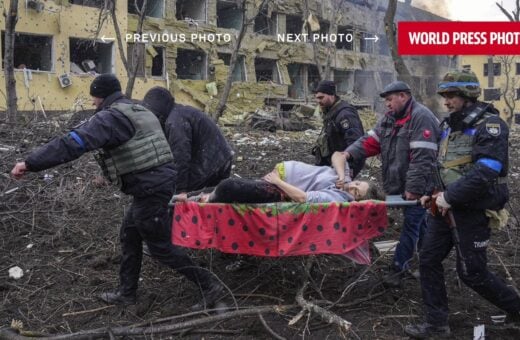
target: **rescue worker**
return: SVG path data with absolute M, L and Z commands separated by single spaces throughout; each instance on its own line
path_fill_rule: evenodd
M 167 89 L 160 87 L 154 87 L 147 92 L 143 100 L 144 105 L 156 115 L 162 126 L 173 155 L 175 168 L 177 172 L 177 179 L 176 186 L 177 192 L 189 192 L 215 186 L 222 180 L 229 177 L 231 171 L 233 152 L 216 123 L 206 114 L 190 106 L 186 106 L 175 103 L 174 98 Z
M 343 151 L 365 133 L 356 108 L 339 98 L 336 94 L 336 86 L 333 81 L 325 80 L 319 83 L 315 91 L 315 97 L 321 109 L 323 121 L 323 127 L 312 150 L 312 154 L 316 157 L 315 165 L 331 165 L 331 160 L 332 154 L 336 151 Z M 349 165 L 352 170 L 352 178 L 355 178 L 364 166 L 364 160 L 360 159 L 356 159 Z
M 431 169 L 436 159 L 438 146 L 439 132 L 439 122 L 432 112 L 413 98 L 409 85 L 401 81 L 394 81 L 386 86 L 380 96 L 384 99 L 388 112 L 379 120 L 374 129 L 369 132 L 346 149 L 345 156 L 358 161 L 381 153 L 383 185 L 383 189 L 387 195 L 402 195 L 407 200 L 417 200 L 431 190 Z M 399 242 L 395 250 L 393 261 L 389 272 L 384 278 L 384 284 L 389 287 L 399 287 L 404 274 L 409 268 L 409 262 L 412 258 L 420 237 L 425 227 L 425 221 L 426 209 L 420 206 L 412 206 L 404 208 L 404 220 Z
M 119 276 L 120 282 L 117 290 L 101 293 L 100 298 L 107 303 L 124 305 L 135 304 L 142 258 L 142 241 L 146 242 L 153 256 L 162 263 L 176 270 L 201 287 L 204 299 L 193 308 L 202 310 L 202 306 L 213 304 L 223 290 L 221 285 L 206 271 L 196 266 L 183 250 L 171 244 L 171 231 L 168 210 L 168 202 L 174 192 L 176 174 L 173 165 L 171 152 L 158 120 L 153 114 L 142 106 L 132 102 L 122 94 L 119 80 L 113 74 L 101 74 L 91 82 L 90 91 L 97 113 L 87 122 L 75 128 L 64 136 L 56 138 L 34 151 L 22 162 L 16 163 L 11 172 L 12 176 L 19 180 L 28 171 L 35 172 L 44 170 L 77 159 L 86 152 L 102 149 L 97 158 L 105 175 L 112 183 L 117 184 L 123 193 L 133 196 L 133 201 L 123 220 L 120 232 L 122 255 Z
M 508 200 L 509 196 L 506 178 L 508 171 L 508 126 L 500 119 L 498 111 L 492 105 L 477 101 L 482 89 L 474 72 L 464 71 L 448 72 L 439 84 L 437 93 L 441 95 L 450 114 L 441 126 L 442 134 L 439 153 L 440 177 L 447 189 L 433 196 L 437 205 L 445 216 L 447 209 L 452 210 L 460 240 L 459 244 L 462 258 L 457 254 L 457 271 L 460 278 L 464 283 L 493 304 L 508 313 L 507 321 L 520 321 L 520 298 L 512 289 L 488 270 L 486 252 L 490 237 L 489 218 L 500 211 Z M 405 326 L 405 332 L 414 338 L 447 337 L 451 334 L 448 322 L 448 303 L 442 262 L 454 246 L 449 223 L 444 216 L 433 216 L 429 214 L 427 218 L 428 228 L 424 237 L 419 259 L 420 267 L 420 277 L 425 320 L 421 323 Z M 465 264 L 465 268 L 460 264 L 462 260 Z M 422 201 L 427 202 L 426 196 Z

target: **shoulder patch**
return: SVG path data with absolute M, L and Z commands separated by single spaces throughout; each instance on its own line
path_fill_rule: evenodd
M 495 136 L 495 137 L 500 135 L 501 133 L 501 128 L 499 123 L 487 123 L 485 124 L 486 130 L 490 135 Z
M 426 129 L 424 130 L 423 131 L 423 136 L 425 139 L 429 139 L 430 138 L 432 133 L 431 132 L 430 130 Z
M 349 120 L 348 119 L 344 119 L 340 121 L 340 124 L 343 129 L 348 129 L 350 126 Z

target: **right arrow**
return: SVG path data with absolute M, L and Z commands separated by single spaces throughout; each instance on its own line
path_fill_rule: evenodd
M 374 40 L 374 42 L 377 42 L 379 39 L 377 35 L 375 33 L 374 37 L 366 37 L 363 39 L 368 40 Z

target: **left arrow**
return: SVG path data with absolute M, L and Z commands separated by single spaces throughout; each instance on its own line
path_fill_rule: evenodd
M 105 37 L 105 36 L 104 34 L 101 38 L 102 42 L 105 43 L 108 41 L 112 41 L 116 39 L 115 38 L 111 38 Z

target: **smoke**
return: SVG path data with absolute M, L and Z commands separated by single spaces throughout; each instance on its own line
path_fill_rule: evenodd
M 450 13 L 450 9 L 449 2 L 457 0 L 438 0 L 434 1 L 428 0 L 412 0 L 411 4 L 415 7 L 420 8 L 427 11 L 437 15 L 449 19 L 453 19 Z

